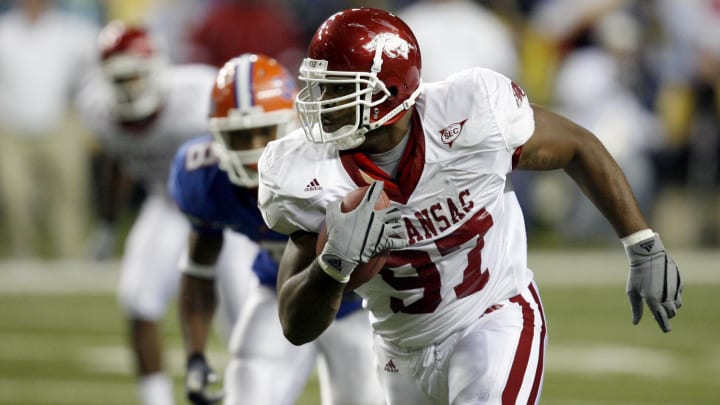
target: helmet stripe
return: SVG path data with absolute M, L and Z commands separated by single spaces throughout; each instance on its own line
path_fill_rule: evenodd
M 239 58 L 238 65 L 236 70 L 235 85 L 236 105 L 239 111 L 248 111 L 252 106 L 254 101 L 252 98 L 252 77 L 251 73 L 253 64 L 248 57 L 244 56 Z

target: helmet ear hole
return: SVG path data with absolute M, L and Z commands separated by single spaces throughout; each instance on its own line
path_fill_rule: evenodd
M 390 87 L 388 90 L 390 93 L 392 97 L 396 97 L 398 95 L 399 91 L 397 87 L 393 86 L 394 87 Z

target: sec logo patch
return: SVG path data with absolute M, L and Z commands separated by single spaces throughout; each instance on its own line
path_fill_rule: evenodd
M 451 124 L 439 131 L 441 135 L 441 141 L 445 144 L 449 145 L 449 147 L 452 147 L 453 142 L 458 138 L 462 131 L 465 123 L 468 119 L 464 119 L 464 120 Z

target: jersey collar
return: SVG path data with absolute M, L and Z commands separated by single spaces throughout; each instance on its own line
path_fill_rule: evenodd
M 380 180 L 385 182 L 384 190 L 390 199 L 405 205 L 417 185 L 422 174 L 425 163 L 425 140 L 420 117 L 417 110 L 413 111 L 411 127 L 408 142 L 398 167 L 397 177 L 393 178 L 379 167 L 364 153 L 350 150 L 340 152 L 341 161 L 346 171 L 359 188 L 368 185 L 374 180 Z

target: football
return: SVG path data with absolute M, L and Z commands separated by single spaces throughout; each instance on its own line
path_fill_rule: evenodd
M 351 291 L 370 280 L 373 277 L 378 274 L 386 262 L 389 255 L 389 251 L 372 258 L 367 262 L 359 264 L 351 274 L 349 282 L 345 286 L 345 291 Z M 365 186 L 354 190 L 347 194 L 341 201 L 341 212 L 348 212 L 357 207 L 362 200 L 369 186 Z M 327 241 L 327 230 L 324 223 L 318 237 L 316 247 L 316 252 L 319 256 Z M 391 206 L 390 199 L 383 190 L 374 208 L 374 209 L 379 210 L 387 208 Z

